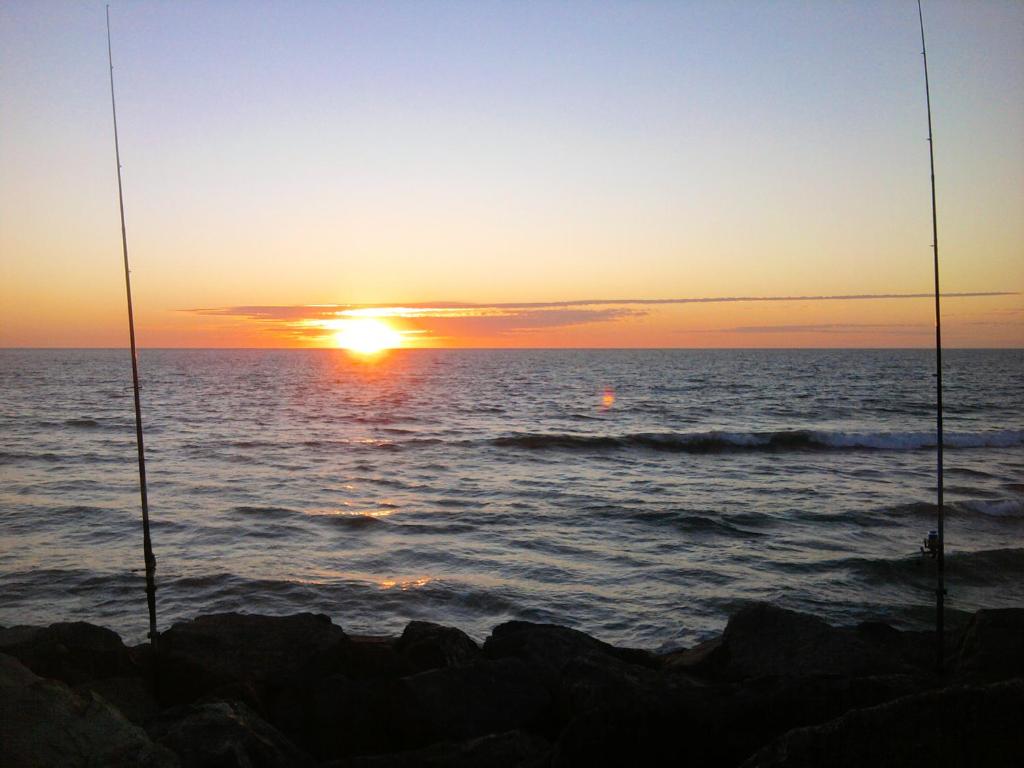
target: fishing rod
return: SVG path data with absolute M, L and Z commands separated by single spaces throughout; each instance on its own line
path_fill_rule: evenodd
M 156 560 L 152 550 L 150 530 L 142 418 L 141 413 L 137 350 L 134 323 L 123 196 L 114 88 L 109 8 L 107 4 L 106 19 L 114 139 L 117 173 L 122 245 L 124 266 L 132 366 L 136 435 L 142 515 L 143 541 L 149 621 L 149 637 L 152 650 L 156 653 L 158 637 L 156 625 L 155 580 Z
M 926 545 L 936 561 L 936 670 L 942 672 L 944 664 L 944 599 L 946 594 L 944 578 L 944 550 L 943 405 L 941 324 L 939 278 L 934 148 L 927 59 L 921 0 L 917 0 L 919 14 L 924 72 L 928 125 L 928 139 L 930 163 L 934 277 L 934 300 L 935 322 L 937 464 L 937 529 L 929 534 Z

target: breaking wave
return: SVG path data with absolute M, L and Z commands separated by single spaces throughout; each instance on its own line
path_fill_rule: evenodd
M 535 450 L 606 450 L 639 449 L 668 452 L 703 453 L 751 451 L 854 450 L 900 451 L 934 448 L 936 444 L 934 432 L 852 433 L 809 430 L 784 430 L 761 432 L 638 433 L 621 435 L 590 435 L 559 433 L 519 433 L 496 438 L 492 442 L 495 446 Z M 992 430 L 980 432 L 955 432 L 945 434 L 944 447 L 955 449 L 986 448 L 1007 448 L 1024 446 L 1024 430 Z

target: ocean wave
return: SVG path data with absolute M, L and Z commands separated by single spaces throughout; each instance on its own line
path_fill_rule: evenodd
M 301 514 L 294 510 L 284 507 L 274 506 L 240 505 L 232 508 L 231 512 L 243 516 L 260 517 L 283 518 Z
M 683 433 L 635 433 L 620 435 L 592 435 L 561 433 L 517 433 L 496 438 L 491 442 L 495 446 L 534 450 L 607 450 L 642 449 L 667 452 L 708 453 L 754 451 L 849 450 L 905 451 L 935 448 L 936 440 L 933 432 L 835 432 L 811 430 L 782 430 L 761 432 L 730 432 L 718 431 Z M 1024 446 L 1024 430 L 993 430 L 980 432 L 957 432 L 945 434 L 944 444 L 945 448 L 1004 448 Z
M 945 566 L 947 578 L 957 581 L 962 585 L 979 585 L 990 586 L 996 583 L 1018 583 L 1024 576 L 1024 548 L 1006 548 L 998 549 L 958 552 L 947 552 L 945 556 Z M 872 583 L 914 581 L 929 581 L 934 573 L 934 565 L 931 560 L 920 555 L 908 555 L 897 559 L 871 558 L 849 558 L 838 563 Z
M 1024 498 L 1006 498 L 1002 499 L 982 499 L 959 501 L 954 504 L 954 508 L 959 508 L 969 512 L 994 517 L 1024 517 Z
M 946 515 L 978 515 L 1001 518 L 1024 516 L 1024 497 L 1012 498 L 966 499 L 943 504 Z M 934 516 L 936 508 L 935 502 L 929 501 L 916 501 L 881 509 L 877 512 L 879 516 L 893 517 L 914 516 Z M 857 519 L 862 513 L 851 511 L 848 515 L 851 520 Z
M 101 425 L 97 420 L 90 418 L 80 418 L 76 419 L 69 419 L 64 422 L 65 425 L 69 427 L 82 428 L 97 428 Z

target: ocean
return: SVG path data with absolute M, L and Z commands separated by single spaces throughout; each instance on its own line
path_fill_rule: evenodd
M 928 350 L 401 350 L 367 361 L 336 350 L 146 350 L 140 355 L 159 625 L 211 611 L 322 612 L 352 633 L 391 634 L 414 618 L 454 624 L 481 640 L 501 621 L 516 619 L 571 625 L 613 643 L 663 650 L 692 644 L 722 629 L 729 614 L 749 600 L 766 600 L 842 623 L 878 618 L 903 628 L 925 628 L 933 621 L 935 563 L 918 550 L 935 521 L 934 357 Z M 147 629 L 129 352 L 122 350 L 2 350 L 0 359 L 0 625 L 88 619 L 141 642 Z M 947 549 L 948 608 L 953 613 L 1024 604 L 1024 350 L 950 350 L 945 353 Z

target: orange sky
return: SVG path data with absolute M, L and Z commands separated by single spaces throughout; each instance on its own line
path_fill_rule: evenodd
M 335 335 L 314 332 L 327 313 L 372 305 L 434 310 L 389 319 L 415 346 L 542 347 L 926 347 L 933 342 L 932 303 L 926 298 L 676 302 L 682 299 L 923 294 L 933 287 L 927 134 L 916 9 L 884 4 L 602 4 L 574 14 L 573 7 L 483 3 L 473 6 L 267 4 L 259 15 L 234 5 L 125 4 L 113 14 L 119 119 L 138 339 L 142 347 L 330 346 Z M 127 337 L 102 5 L 14 2 L 0 15 L 0 347 L 124 347 Z M 926 3 L 935 119 L 943 291 L 1000 294 L 946 298 L 943 335 L 948 346 L 1024 346 L 1024 76 L 1024 5 Z

